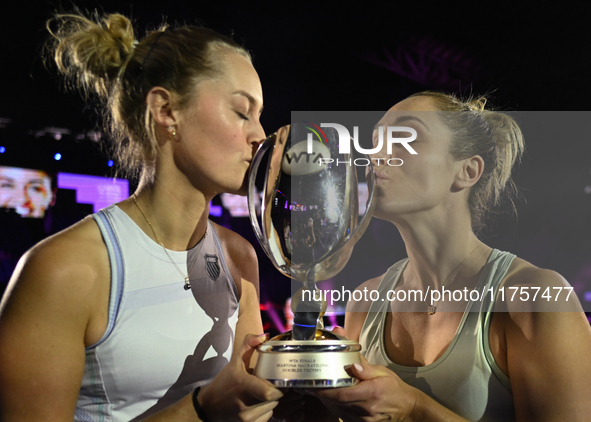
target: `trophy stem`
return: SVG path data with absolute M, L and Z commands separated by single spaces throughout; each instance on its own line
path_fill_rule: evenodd
M 293 340 L 314 340 L 317 329 L 322 329 L 324 326 L 322 318 L 323 316 L 323 303 L 322 296 L 318 297 L 315 293 L 317 289 L 314 272 L 312 268 L 308 273 L 304 284 L 304 288 L 300 291 L 301 297 L 297 305 L 294 313 L 293 336 Z M 312 294 L 304 295 L 304 290 Z

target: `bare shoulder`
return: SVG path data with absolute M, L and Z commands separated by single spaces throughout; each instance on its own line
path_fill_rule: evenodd
M 0 305 L 0 407 L 3 411 L 2 415 L 19 415 L 9 420 L 39 420 L 51 409 L 53 420 L 72 420 L 84 369 L 85 346 L 94 344 L 105 331 L 110 284 L 108 256 L 97 225 L 90 219 L 86 219 L 76 225 L 41 242 L 26 253 L 19 262 Z M 23 415 L 34 415 L 24 419 Z M 29 397 L 37 397 L 33 402 Z
M 513 262 L 505 278 L 504 283 L 505 287 L 512 286 L 555 286 L 570 287 L 569 283 L 558 273 L 551 270 L 540 268 L 520 258 L 516 257 Z
M 501 286 L 503 295 L 497 298 L 498 304 L 510 312 L 578 312 L 582 310 L 576 294 L 566 279 L 558 273 L 551 270 L 540 268 L 520 258 L 515 258 Z
M 107 252 L 97 225 L 91 218 L 87 218 L 73 226 L 42 241 L 29 250 L 20 260 L 13 277 L 28 283 L 38 283 L 46 286 L 49 280 L 58 283 L 71 278 L 75 275 L 81 276 L 83 275 L 93 277 L 100 270 L 100 266 L 108 263 Z M 38 274 L 39 277 L 30 277 Z
M 220 240 L 230 271 L 235 282 L 240 296 L 242 291 L 241 280 L 245 280 L 255 285 L 257 292 L 259 283 L 258 266 L 258 261 L 255 249 L 249 242 L 240 235 L 222 226 L 212 222 L 212 224 Z
M 87 218 L 73 226 L 44 240 L 29 250 L 20 260 L 4 295 L 0 309 L 4 321 L 7 311 L 12 315 L 19 315 L 24 312 L 52 312 L 60 310 L 60 314 L 71 312 L 83 312 L 90 316 L 101 293 L 106 290 L 108 294 L 110 276 L 108 254 L 98 227 L 92 218 Z
M 524 420 L 548 420 L 551 416 L 558 420 L 587 420 L 591 405 L 591 395 L 586 387 L 591 373 L 591 362 L 588 358 L 588 351 L 591 346 L 591 330 L 576 295 L 566 280 L 556 272 L 539 268 L 521 259 L 516 258 L 504 281 L 505 295 L 502 305 L 506 309 L 495 312 L 491 328 L 491 348 L 500 367 L 509 376 L 515 395 L 516 414 L 520 414 Z M 497 295 L 497 302 L 503 298 Z

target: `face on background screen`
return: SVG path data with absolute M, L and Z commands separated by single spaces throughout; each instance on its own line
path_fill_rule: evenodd
M 45 171 L 39 170 L 0 166 L 0 208 L 12 208 L 23 217 L 43 218 L 46 209 L 50 206 L 53 200 L 53 192 L 51 188 L 51 180 Z

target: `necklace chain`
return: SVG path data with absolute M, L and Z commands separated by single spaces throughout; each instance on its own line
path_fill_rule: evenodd
M 167 256 L 169 260 L 183 278 L 185 283 L 184 285 L 184 289 L 187 290 L 191 289 L 191 285 L 190 281 L 189 276 L 196 262 L 199 255 L 199 250 L 195 255 L 188 269 L 187 275 L 186 276 L 175 262 L 170 255 L 168 251 L 163 244 L 159 239 L 153 226 L 148 218 L 144 212 L 139 205 L 135 196 L 132 196 L 134 202 L 136 206 L 150 227 L 157 243 L 162 247 Z M 199 241 L 198 244 L 202 242 L 205 238 L 207 234 L 207 227 L 205 232 Z
M 477 245 L 468 256 L 461 261 L 456 268 L 454 268 L 446 278 L 442 284 L 441 288 L 444 288 L 448 280 L 452 275 L 453 273 L 454 277 L 451 279 L 454 280 L 456 275 L 460 268 L 467 259 L 471 257 L 474 252 L 475 252 L 479 245 Z M 427 305 L 428 313 L 429 315 L 433 315 L 436 313 L 437 307 L 439 303 L 441 300 L 441 293 L 438 300 L 437 300 L 436 304 L 431 303 L 431 305 Z M 426 302 L 427 298 L 425 298 Z

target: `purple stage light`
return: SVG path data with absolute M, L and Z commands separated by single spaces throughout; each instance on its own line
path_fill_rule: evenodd
M 223 212 L 223 210 L 222 206 L 218 205 L 213 205 L 210 203 L 209 211 L 209 215 L 216 217 L 221 217 Z
M 129 182 L 124 179 L 119 179 L 85 175 L 65 173 L 58 173 L 57 180 L 59 189 L 71 189 L 76 191 L 76 202 L 83 204 L 92 204 L 94 212 L 112 204 L 126 199 L 129 195 Z

